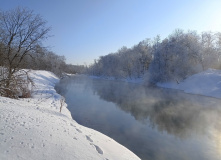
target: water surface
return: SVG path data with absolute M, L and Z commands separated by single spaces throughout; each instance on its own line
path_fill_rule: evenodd
M 64 78 L 57 86 L 57 91 L 65 97 L 68 108 L 71 112 L 72 116 L 78 123 L 101 132 L 112 138 L 129 149 L 144 160 L 221 160 L 221 100 L 207 97 L 188 94 L 175 90 L 156 88 L 149 88 L 142 85 L 122 82 L 97 79 L 91 79 L 85 76 L 74 76 L 71 78 Z

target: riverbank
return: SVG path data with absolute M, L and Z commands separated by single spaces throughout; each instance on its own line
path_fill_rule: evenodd
M 207 70 L 191 76 L 184 80 L 178 83 L 174 81 L 174 82 L 157 83 L 158 88 L 159 87 L 173 89 L 181 90 L 185 92 L 186 93 L 201 95 L 211 97 L 217 98 L 221 99 L 221 70 L 211 69 L 209 69 Z M 117 79 L 118 81 L 129 82 L 129 83 L 144 84 L 145 82 L 144 78 L 138 78 L 132 79 L 129 78 L 125 79 Z M 88 76 L 95 79 L 102 79 L 115 81 L 116 79 L 112 77 L 104 77 L 92 76 Z
M 0 97 L 0 113 L 1 111 L 0 119 L 1 123 L 0 128 L 0 160 L 13 159 L 28 159 L 26 160 L 33 159 L 49 159 L 57 160 L 64 159 L 77 160 L 100 159 L 104 160 L 111 159 L 123 159 L 127 160 L 132 159 L 139 159 L 136 155 L 112 139 L 92 129 L 87 128 L 78 124 L 75 120 L 73 120 L 66 104 L 63 104 L 62 110 L 60 114 L 61 96 L 57 94 L 54 88 L 55 84 L 60 80 L 55 75 L 50 72 L 44 71 L 32 71 L 31 76 L 35 84 L 33 91 L 33 98 L 19 99 L 18 100 L 2 97 Z
M 191 76 L 186 79 L 178 84 L 175 82 L 159 83 L 156 85 L 160 87 L 167 88 L 176 89 L 184 91 L 186 93 L 188 93 L 202 95 L 217 98 L 221 98 L 221 70 L 212 69 L 208 69 L 208 70 L 202 72 Z

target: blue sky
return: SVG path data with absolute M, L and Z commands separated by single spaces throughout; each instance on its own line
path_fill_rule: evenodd
M 0 8 L 2 11 L 12 9 L 18 6 L 22 7 L 26 7 L 41 15 L 48 23 L 48 26 L 52 27 L 50 34 L 54 35 L 44 42 L 45 46 L 50 46 L 50 50 L 51 50 L 60 55 L 64 55 L 67 59 L 67 63 L 78 64 L 89 64 L 91 63 L 100 56 L 116 51 L 123 46 L 131 47 L 141 41 L 147 38 L 152 38 L 159 34 L 163 38 L 171 34 L 174 30 L 178 28 L 186 30 L 196 30 L 199 34 L 203 31 L 217 31 L 221 32 L 221 0 L 0 0 Z

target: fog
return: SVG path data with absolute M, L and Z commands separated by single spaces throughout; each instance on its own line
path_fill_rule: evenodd
M 155 159 L 159 160 L 168 159 L 172 160 L 179 159 L 220 159 L 221 153 L 221 120 L 220 116 L 221 111 L 220 107 L 221 101 L 217 99 L 202 96 L 187 94 L 180 91 L 168 89 L 144 87 L 144 85 L 128 83 L 117 81 L 112 81 L 96 79 L 91 79 L 85 76 L 73 76 L 75 77 L 62 79 L 60 83 L 56 87 L 57 91 L 65 97 L 68 108 L 71 112 L 74 119 L 81 124 L 99 131 L 109 136 L 132 151 L 142 159 Z

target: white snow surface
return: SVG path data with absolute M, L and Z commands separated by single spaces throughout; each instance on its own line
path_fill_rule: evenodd
M 33 98 L 15 100 L 10 98 L 0 97 L 0 160 L 59 160 L 91 160 L 89 159 L 98 160 L 135 160 L 139 159 L 136 155 L 112 139 L 92 129 L 87 128 L 78 124 L 75 120 L 73 120 L 70 113 L 65 104 L 62 109 L 61 113 L 59 112 L 60 108 L 60 102 L 61 96 L 55 92 L 54 86 L 59 80 L 55 75 L 47 71 L 31 71 L 31 76 L 35 82 L 35 86 L 33 89 Z
M 176 82 L 158 83 L 157 86 L 167 88 L 177 89 L 182 90 L 187 93 L 189 93 L 203 95 L 217 98 L 221 98 L 221 70 L 211 69 L 209 69 L 205 71 L 191 76 L 186 79 L 180 83 L 178 85 Z

